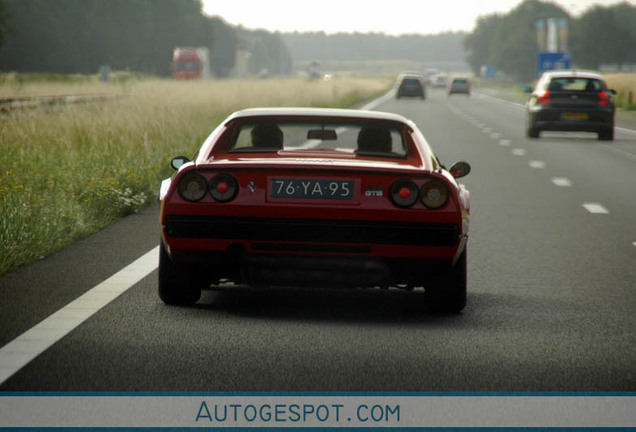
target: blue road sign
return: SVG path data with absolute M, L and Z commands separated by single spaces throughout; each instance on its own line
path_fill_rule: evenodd
M 551 70 L 567 69 L 571 69 L 571 57 L 570 53 L 566 52 L 559 52 L 555 53 L 547 52 L 541 52 L 538 54 L 537 67 L 537 75 L 540 76 L 544 72 Z

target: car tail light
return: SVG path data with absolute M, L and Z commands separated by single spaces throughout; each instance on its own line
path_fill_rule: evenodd
M 449 189 L 443 181 L 438 179 L 434 179 L 429 181 L 422 186 L 420 192 L 421 201 L 428 209 L 437 209 L 443 207 L 448 202 L 449 196 Z
M 216 175 L 210 180 L 209 187 L 211 195 L 216 201 L 223 202 L 231 201 L 236 195 L 239 189 L 238 182 L 232 175 L 222 173 Z
M 551 100 L 550 101 L 551 96 L 549 92 L 550 91 L 545 90 L 541 92 L 536 95 L 538 103 L 543 104 L 550 104 Z
M 599 105 L 605 106 L 609 105 L 610 101 L 610 96 L 607 92 L 603 91 L 602 90 L 599 94 Z
M 186 200 L 195 202 L 200 200 L 207 194 L 207 180 L 202 175 L 195 172 L 191 172 L 184 175 L 180 180 L 178 186 L 178 190 L 181 197 Z
M 390 196 L 391 200 L 395 206 L 403 208 L 410 207 L 416 203 L 419 195 L 418 187 L 413 181 L 406 179 L 400 179 L 393 183 L 390 188 Z

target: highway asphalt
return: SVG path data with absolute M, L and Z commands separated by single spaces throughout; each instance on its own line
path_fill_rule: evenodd
M 446 167 L 459 160 L 470 161 L 474 171 L 462 180 L 471 192 L 471 234 L 468 247 L 469 306 L 459 315 L 435 314 L 424 309 L 423 293 L 392 290 L 353 290 L 261 289 L 225 286 L 206 292 L 194 307 L 168 307 L 156 297 L 157 274 L 154 270 L 6 379 L 0 386 L 0 391 L 584 391 L 636 391 L 636 165 L 636 130 L 621 122 L 614 142 L 599 142 L 594 134 L 546 133 L 538 141 L 524 138 L 523 106 L 477 92 L 469 97 L 430 90 L 427 100 L 389 98 L 375 109 L 400 113 L 415 121 Z M 0 278 L 0 346 L 4 347 L 37 324 L 159 245 L 158 206 L 153 206 L 51 256 Z

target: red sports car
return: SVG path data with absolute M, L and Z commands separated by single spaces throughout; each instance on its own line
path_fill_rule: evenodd
M 192 161 L 182 155 L 171 160 L 176 173 L 162 184 L 160 195 L 162 233 L 159 264 L 159 296 L 167 304 L 193 304 L 200 298 L 201 290 L 224 279 L 246 284 L 285 286 L 374 287 L 424 288 L 426 303 L 439 310 L 460 312 L 466 305 L 466 249 L 469 221 L 469 192 L 455 180 L 469 173 L 471 166 L 461 161 L 448 170 L 441 164 L 414 123 L 397 114 L 352 110 L 288 108 L 246 109 L 232 114 L 208 137 Z

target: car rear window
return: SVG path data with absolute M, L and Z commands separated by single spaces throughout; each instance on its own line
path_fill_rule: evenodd
M 350 153 L 376 155 L 391 157 L 406 157 L 406 150 L 403 134 L 399 128 L 387 126 L 377 126 L 341 123 L 337 124 L 300 123 L 294 122 L 259 122 L 240 125 L 230 151 L 239 153 L 262 152 L 274 152 L 282 150 L 292 150 L 296 151 L 309 150 L 323 150 L 340 151 Z
M 590 92 L 600 92 L 603 88 L 602 82 L 596 79 L 584 78 L 577 77 L 575 78 L 562 77 L 564 78 L 553 78 L 550 82 L 548 88 L 549 91 L 567 91 Z

